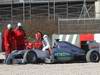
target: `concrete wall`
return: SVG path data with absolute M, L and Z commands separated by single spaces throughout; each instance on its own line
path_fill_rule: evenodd
M 52 45 L 54 45 L 55 39 L 59 39 L 61 41 L 66 41 L 79 47 L 80 47 L 80 41 L 79 34 L 53 34 L 52 37 Z
M 52 46 L 54 44 L 55 40 L 55 39 L 59 39 L 61 41 L 66 41 L 79 47 L 80 47 L 80 34 L 53 34 L 52 37 Z M 94 36 L 94 40 L 99 43 L 100 43 L 100 33 L 93 34 Z
M 99 0 L 95 2 L 95 16 L 96 18 L 100 18 L 100 0 Z

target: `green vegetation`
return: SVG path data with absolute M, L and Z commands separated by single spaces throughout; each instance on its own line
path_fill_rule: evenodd
M 2 32 L 3 26 L 4 25 L 0 24 L 0 32 Z

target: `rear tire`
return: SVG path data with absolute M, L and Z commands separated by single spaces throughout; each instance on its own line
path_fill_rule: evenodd
M 100 60 L 100 56 L 99 52 L 94 50 L 91 50 L 87 52 L 86 57 L 86 61 L 89 62 L 99 62 Z

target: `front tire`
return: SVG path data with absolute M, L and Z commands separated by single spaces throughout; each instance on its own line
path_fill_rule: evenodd
M 25 59 L 26 63 L 36 63 L 37 61 L 37 56 L 35 52 L 31 50 L 29 51 L 27 51 L 25 55 Z

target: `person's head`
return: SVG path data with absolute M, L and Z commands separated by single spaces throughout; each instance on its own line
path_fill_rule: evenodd
M 43 37 L 42 33 L 38 31 L 38 32 L 35 33 L 35 39 L 37 40 L 41 40 Z
M 22 26 L 20 22 L 18 22 L 17 25 L 18 27 Z
M 18 21 L 17 26 L 18 28 L 22 28 L 22 24 L 19 22 Z
M 43 38 L 43 39 L 48 38 L 48 35 L 44 35 Z
M 11 24 L 8 24 L 7 27 L 8 30 L 11 30 L 12 28 Z

